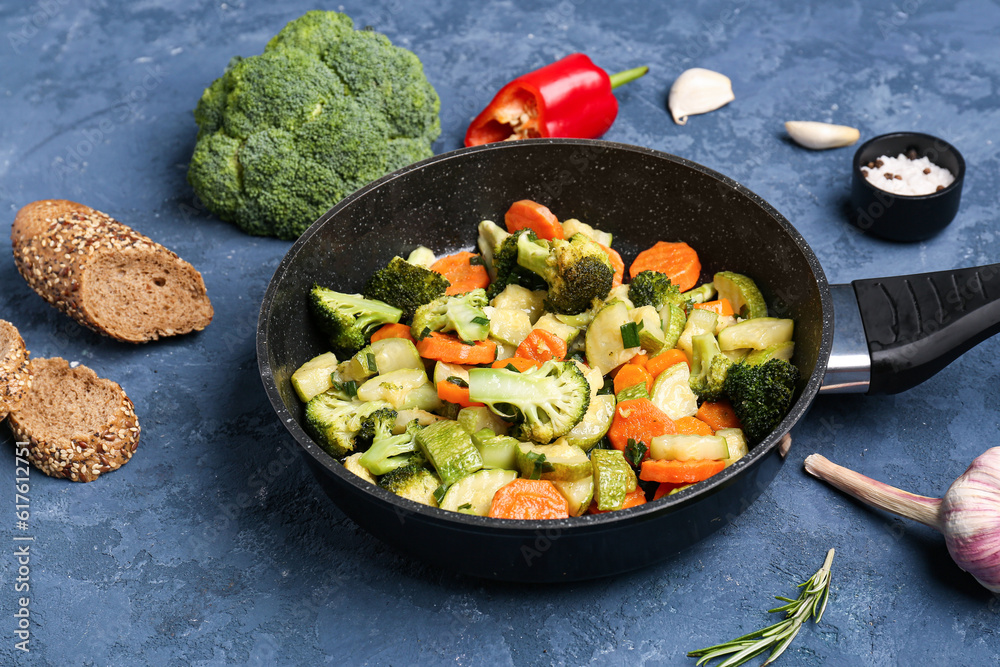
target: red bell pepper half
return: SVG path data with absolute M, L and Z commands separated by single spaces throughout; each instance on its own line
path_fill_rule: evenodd
M 519 77 L 502 88 L 487 107 L 472 122 L 465 136 L 465 146 L 471 146 L 505 140 L 542 137 L 596 138 L 602 135 L 611 127 L 617 115 L 618 103 L 612 92 L 615 87 L 641 77 L 648 71 L 648 67 L 638 67 L 610 76 L 582 53 L 575 53 L 544 67 Z

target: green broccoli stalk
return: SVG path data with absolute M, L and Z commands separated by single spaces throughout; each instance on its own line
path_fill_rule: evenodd
M 411 329 L 414 338 L 421 340 L 432 332 L 445 332 L 454 331 L 461 340 L 468 342 L 485 340 L 489 337 L 490 323 L 483 308 L 488 305 L 485 289 L 478 288 L 464 294 L 445 296 L 419 307 L 414 314 Z
M 586 414 L 590 399 L 590 386 L 584 375 L 574 362 L 547 361 L 539 366 L 522 372 L 507 369 L 475 368 L 469 370 L 469 388 L 471 401 L 484 403 L 501 418 L 514 422 L 509 435 L 546 444 L 568 433 Z
M 709 333 L 692 336 L 692 363 L 689 384 L 692 390 L 702 401 L 714 401 L 722 396 L 728 372 L 733 362 L 725 355 L 721 351 L 716 337 Z
M 724 389 L 750 443 L 755 444 L 765 439 L 782 420 L 792 404 L 800 374 L 797 367 L 782 359 L 773 358 L 760 365 L 751 365 L 744 362 L 736 363 L 729 368 Z
M 518 249 L 521 238 L 537 242 L 538 238 L 532 230 L 526 228 L 511 234 L 505 234 L 493 249 L 492 264 L 495 274 L 487 291 L 487 297 L 492 300 L 508 286 L 512 284 L 524 287 L 531 290 L 538 290 L 547 289 L 547 285 L 540 276 L 518 264 Z
M 628 289 L 628 298 L 636 308 L 648 305 L 652 306 L 658 310 L 668 303 L 685 309 L 687 301 L 681 294 L 679 289 L 666 274 L 650 270 L 639 272 L 632 280 Z
M 304 422 L 306 430 L 321 447 L 333 456 L 339 458 L 355 452 L 355 438 L 361 429 L 362 421 L 370 414 L 379 409 L 391 407 L 387 401 L 377 401 L 363 402 L 355 400 L 346 400 L 331 392 L 325 392 L 311 399 L 306 405 Z
M 361 293 L 367 298 L 383 301 L 402 310 L 402 319 L 408 321 L 412 319 L 417 308 L 443 296 L 450 283 L 443 275 L 425 268 L 409 263 L 400 257 L 394 257 L 386 267 L 374 273 L 367 282 Z
M 403 433 L 394 435 L 393 430 L 397 416 L 397 411 L 388 408 L 384 408 L 374 412 L 365 420 L 366 424 L 371 424 L 373 435 L 372 444 L 359 459 L 359 463 L 375 475 L 383 475 L 406 464 L 413 458 L 412 454 L 417 448 L 414 440 L 415 432 L 410 429 Z M 363 425 L 362 432 L 366 431 Z M 359 434 L 356 440 L 361 439 Z
M 368 344 L 371 334 L 383 324 L 399 322 L 402 311 L 381 301 L 367 299 L 358 294 L 344 294 L 315 284 L 309 294 L 309 305 L 320 328 L 328 337 L 331 344 L 341 356 L 352 355 Z
M 477 245 L 479 249 L 491 281 L 496 280 L 497 274 L 494 264 L 494 254 L 496 249 L 510 234 L 495 223 L 489 220 L 482 220 L 478 227 L 478 232 Z
M 548 285 L 546 308 L 560 314 L 575 315 L 590 308 L 594 299 L 605 299 L 611 290 L 614 273 L 608 256 L 599 245 L 584 235 L 577 233 L 568 240 L 556 239 L 551 242 L 537 239 L 534 235 L 520 235 L 517 241 L 517 263 L 541 277 Z
M 351 18 L 336 12 L 312 11 L 291 22 L 269 42 L 261 55 L 233 59 L 222 76 L 205 89 L 194 113 L 199 132 L 187 179 L 210 211 L 252 234 L 294 239 L 338 201 L 369 182 L 413 162 L 433 155 L 431 144 L 440 135 L 439 98 L 425 76 L 419 59 L 410 51 L 393 45 L 384 35 L 368 30 L 354 30 Z

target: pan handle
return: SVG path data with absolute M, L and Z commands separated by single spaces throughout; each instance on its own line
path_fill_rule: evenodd
M 971 348 L 1000 331 L 1000 263 L 977 267 L 895 277 L 858 280 L 852 283 L 858 304 L 871 358 L 869 394 L 894 394 L 913 387 L 929 378 Z

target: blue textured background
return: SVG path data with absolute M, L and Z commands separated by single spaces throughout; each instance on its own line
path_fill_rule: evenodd
M 268 38 L 314 3 L 77 2 L 0 2 L 0 205 L 8 222 L 20 206 L 39 198 L 66 197 L 100 208 L 175 250 L 202 271 L 216 310 L 215 322 L 201 334 L 140 346 L 115 343 L 80 328 L 33 295 L 16 273 L 6 232 L 0 235 L 0 316 L 19 326 L 34 356 L 66 356 L 120 382 L 133 399 L 144 430 L 140 448 L 128 466 L 86 485 L 31 474 L 31 653 L 14 650 L 14 448 L 3 446 L 0 614 L 0 662 L 44 665 L 402 664 L 693 664 L 683 653 L 771 623 L 764 610 L 818 568 L 828 547 L 837 548 L 831 603 L 821 625 L 804 628 L 781 665 L 985 665 L 1000 660 L 1000 603 L 952 564 L 940 538 L 929 529 L 866 509 L 803 474 L 801 461 L 812 450 L 917 493 L 939 495 L 976 455 L 995 443 L 1000 409 L 996 341 L 986 342 L 918 389 L 893 397 L 823 397 L 796 432 L 791 454 L 772 487 L 733 523 L 676 558 L 631 575 L 572 586 L 526 587 L 464 579 L 401 558 L 358 529 L 320 492 L 268 405 L 258 377 L 254 349 L 255 319 L 264 288 L 289 243 L 249 237 L 201 210 L 184 178 L 196 131 L 190 109 L 233 54 L 258 54 Z M 475 3 L 390 0 L 331 4 L 418 53 L 443 102 L 440 152 L 459 147 L 467 123 L 507 79 L 580 49 L 611 72 L 647 63 L 651 74 L 620 91 L 621 116 L 606 138 L 674 152 L 732 176 L 774 204 L 814 246 L 832 282 L 1000 261 L 997 231 L 1000 107 L 1000 6 L 987 0 L 826 3 L 782 0 L 758 6 L 738 0 L 700 3 L 591 2 Z M 916 245 L 890 245 L 855 232 L 842 218 L 853 148 L 815 153 L 795 147 L 784 137 L 783 120 L 825 120 L 859 127 L 863 137 L 914 128 L 956 144 L 969 163 L 962 208 L 955 222 L 936 239 Z M 732 77 L 736 102 L 676 127 L 664 108 L 675 75 L 692 65 L 716 69 Z

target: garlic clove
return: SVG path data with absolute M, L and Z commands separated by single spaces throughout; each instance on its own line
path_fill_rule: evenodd
M 789 121 L 785 123 L 785 128 L 790 137 L 797 143 L 810 149 L 819 150 L 848 146 L 857 142 L 860 137 L 860 133 L 857 129 L 847 126 L 811 121 Z
M 723 74 L 702 68 L 693 68 L 685 71 L 674 82 L 670 90 L 668 103 L 674 122 L 680 125 L 686 124 L 689 115 L 703 114 L 717 109 L 736 99 L 732 90 L 731 80 Z

